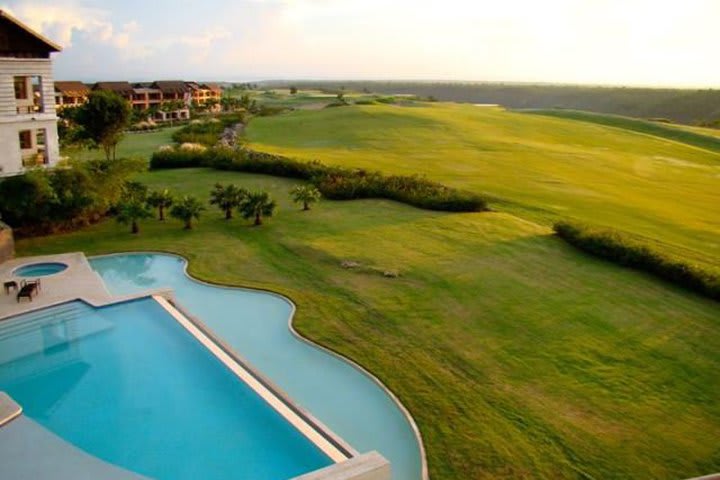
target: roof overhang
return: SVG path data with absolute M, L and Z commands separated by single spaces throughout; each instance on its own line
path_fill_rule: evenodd
M 22 22 L 11 15 L 6 11 L 0 9 L 0 18 L 6 19 L 20 28 L 24 30 L 28 33 L 47 46 L 50 52 L 60 52 L 63 48 L 29 27 Z

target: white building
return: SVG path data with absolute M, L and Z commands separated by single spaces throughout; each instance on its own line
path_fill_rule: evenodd
M 53 82 L 51 53 L 61 51 L 60 47 L 29 28 L 5 12 L 0 9 L 0 176 L 19 174 L 29 168 L 39 166 L 51 166 L 57 163 L 59 156 L 59 148 L 55 107 L 55 94 Z

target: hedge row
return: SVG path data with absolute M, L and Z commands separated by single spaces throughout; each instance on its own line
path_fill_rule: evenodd
M 570 244 L 586 252 L 611 261 L 620 265 L 637 269 L 653 274 L 667 281 L 716 300 L 720 300 L 720 277 L 695 266 L 667 256 L 654 250 L 647 245 L 611 229 L 603 229 L 576 222 L 565 221 L 554 224 L 554 230 L 558 236 Z
M 484 198 L 475 194 L 454 189 L 418 176 L 387 176 L 377 172 L 339 167 L 330 167 L 316 161 L 305 162 L 278 155 L 254 151 L 246 148 L 235 150 L 216 146 L 203 152 L 192 151 L 168 150 L 155 152 L 151 159 L 151 169 L 195 167 L 205 166 L 219 169 L 240 171 L 303 179 L 313 183 L 327 199 L 344 200 L 367 198 L 383 198 L 397 201 L 425 209 L 458 212 L 477 212 L 487 210 L 487 204 Z

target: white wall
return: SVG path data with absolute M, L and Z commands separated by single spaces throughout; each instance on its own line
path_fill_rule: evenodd
M 23 172 L 22 159 L 19 137 L 19 132 L 22 130 L 46 129 L 46 144 L 47 154 L 49 161 L 48 167 L 54 166 L 58 161 L 60 156 L 59 151 L 59 145 L 56 120 L 54 119 L 16 122 L 1 122 L 5 119 L 0 119 L 0 176 L 17 174 Z
M 52 72 L 52 60 L 46 59 L 0 58 L 0 176 L 16 174 L 23 171 L 19 139 L 19 131 L 26 130 L 46 129 L 46 148 L 49 162 L 47 166 L 54 166 L 59 161 L 59 144 L 57 132 L 57 118 L 55 114 L 54 87 Z M 43 107 L 43 113 L 18 114 L 14 88 L 14 76 L 40 76 L 41 80 Z

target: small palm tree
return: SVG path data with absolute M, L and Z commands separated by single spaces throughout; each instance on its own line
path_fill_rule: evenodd
M 189 196 L 184 196 L 179 202 L 175 203 L 170 212 L 170 215 L 184 222 L 184 229 L 192 229 L 192 223 L 193 219 L 199 220 L 201 212 L 205 210 L 205 208 L 201 202 L 197 198 Z
M 122 192 L 121 197 L 123 201 L 132 201 L 145 202 L 146 198 L 147 198 L 148 188 L 147 186 L 139 182 L 135 181 L 125 181 L 122 188 Z
M 216 183 L 211 193 L 210 205 L 217 205 L 221 210 L 225 212 L 225 218 L 228 220 L 232 218 L 233 209 L 239 206 L 242 201 L 246 196 L 248 192 L 244 189 L 236 186 L 232 184 L 225 186 L 219 183 Z
M 272 200 L 267 192 L 252 192 L 247 194 L 239 206 L 239 209 L 244 219 L 249 219 L 254 217 L 254 225 L 258 226 L 262 224 L 262 219 L 264 216 L 268 217 L 272 216 L 276 208 L 276 203 Z
M 310 204 L 316 202 L 321 198 L 321 194 L 319 190 L 314 186 L 310 186 L 298 185 L 291 190 L 290 193 L 292 196 L 295 203 L 302 203 L 304 211 L 310 210 Z
M 158 218 L 160 221 L 164 221 L 165 217 L 164 213 L 166 208 L 168 208 L 172 206 L 174 200 L 173 196 L 168 189 L 165 189 L 161 191 L 154 191 L 150 193 L 147 199 L 147 203 L 152 207 L 158 209 Z
M 139 229 L 138 220 L 152 217 L 152 213 L 144 202 L 139 201 L 135 199 L 131 199 L 121 202 L 117 207 L 118 213 L 116 218 L 119 223 L 131 225 L 131 233 L 135 234 L 139 233 Z

